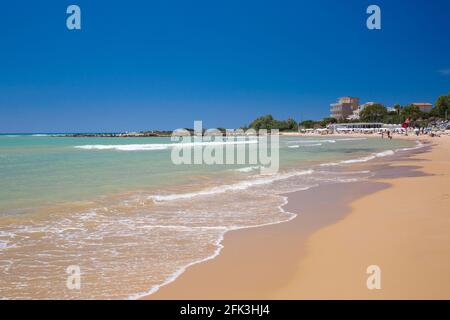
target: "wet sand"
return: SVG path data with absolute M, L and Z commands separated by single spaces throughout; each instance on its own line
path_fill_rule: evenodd
M 411 157 L 402 156 L 391 159 L 377 161 L 352 167 L 368 168 L 376 173 L 375 178 L 368 182 L 329 185 L 288 194 L 289 201 L 284 209 L 300 214 L 290 222 L 256 228 L 233 231 L 226 234 L 220 255 L 214 259 L 191 267 L 173 282 L 163 287 L 147 299 L 274 299 L 345 298 L 450 298 L 450 279 L 444 270 L 450 270 L 450 232 L 449 203 L 442 188 L 449 187 L 449 154 L 450 139 L 444 137 L 432 141 L 438 144 L 429 152 L 423 153 L 426 149 Z M 382 290 L 368 290 L 366 286 L 366 267 L 372 264 L 378 264 L 382 270 Z M 443 280 L 447 280 L 446 285 L 435 288 Z M 422 195 L 423 188 L 427 188 L 427 196 Z M 437 203 L 434 198 L 445 200 Z M 416 281 L 410 281 L 417 278 L 423 279 Z

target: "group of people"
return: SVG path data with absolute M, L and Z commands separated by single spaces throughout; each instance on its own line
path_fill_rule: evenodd
M 418 127 L 414 128 L 414 132 L 416 136 L 419 136 L 419 134 L 423 135 L 424 133 L 424 129 L 425 129 L 424 127 L 420 128 L 416 128 Z

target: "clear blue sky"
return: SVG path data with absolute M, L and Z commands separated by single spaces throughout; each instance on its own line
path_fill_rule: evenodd
M 204 127 L 237 127 L 247 123 L 256 116 L 271 113 L 278 118 L 317 119 L 328 115 L 329 104 L 342 95 L 358 96 L 363 101 L 378 101 L 388 105 L 416 101 L 434 102 L 438 95 L 450 92 L 450 0 L 401 1 L 397 0 L 296 1 L 198 0 L 97 1 L 87 0 L 57 1 L 19 1 L 2 1 L 0 8 L 0 132 L 67 132 L 112 131 L 192 127 L 194 119 L 204 120 Z M 82 12 L 82 31 L 69 31 L 66 27 L 66 7 L 71 4 L 80 5 Z M 366 28 L 366 7 L 371 4 L 380 5 L 382 12 L 382 31 L 371 31 Z

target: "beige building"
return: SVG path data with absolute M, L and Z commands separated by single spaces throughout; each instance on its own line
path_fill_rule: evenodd
M 419 107 L 419 109 L 423 112 L 427 113 L 431 111 L 433 107 L 434 106 L 430 103 L 412 103 L 412 105 Z
M 359 98 L 347 96 L 338 99 L 338 102 L 336 103 L 331 104 L 330 107 L 331 117 L 335 118 L 336 119 L 346 119 L 351 116 L 352 116 L 354 111 L 358 110 L 359 102 Z

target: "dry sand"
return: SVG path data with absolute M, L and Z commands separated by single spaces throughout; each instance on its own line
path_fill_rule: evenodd
M 388 165 L 385 160 L 370 164 L 377 174 L 375 181 L 350 184 L 337 187 L 333 185 L 290 194 L 286 210 L 301 213 L 291 222 L 258 228 L 239 230 L 227 233 L 223 242 L 224 248 L 217 258 L 191 267 L 177 279 L 147 298 L 154 299 L 361 299 L 425 298 L 450 299 L 450 137 L 433 138 L 431 151 L 417 154 L 409 158 L 401 158 Z M 381 269 L 381 290 L 368 290 L 366 286 L 366 268 L 370 265 L 378 265 Z

